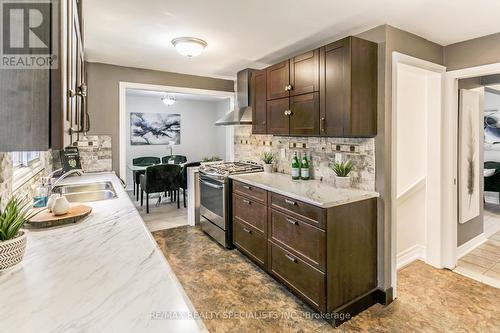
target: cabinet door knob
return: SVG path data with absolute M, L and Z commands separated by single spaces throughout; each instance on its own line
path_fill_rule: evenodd
M 251 187 L 247 185 L 243 185 L 242 187 L 248 190 L 251 190 Z
M 285 199 L 285 202 L 290 205 L 296 205 L 296 202 L 288 199 Z
M 298 225 L 298 222 L 291 219 L 289 219 L 285 220 L 289 223 L 294 225 Z
M 243 231 L 249 234 L 253 233 L 252 232 L 252 231 L 246 228 L 243 228 Z
M 244 201 L 242 202 L 248 205 L 252 204 L 251 203 L 251 201 L 245 199 L 241 200 Z
M 293 88 L 294 87 L 290 84 L 289 84 L 285 86 L 285 91 L 291 91 Z
M 325 132 L 325 120 L 326 120 L 324 117 L 320 119 L 320 130 L 321 132 Z

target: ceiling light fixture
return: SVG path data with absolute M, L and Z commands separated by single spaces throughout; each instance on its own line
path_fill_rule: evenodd
M 198 38 L 190 37 L 180 37 L 172 40 L 171 42 L 172 44 L 180 54 L 186 56 L 190 58 L 200 55 L 205 48 L 209 44 L 203 40 Z
M 176 101 L 175 97 L 171 96 L 166 96 L 162 98 L 161 97 L 162 102 L 167 106 L 169 106 L 173 105 Z

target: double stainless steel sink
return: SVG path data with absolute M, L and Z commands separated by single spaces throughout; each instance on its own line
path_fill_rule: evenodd
M 69 202 L 90 202 L 108 200 L 113 199 L 118 197 L 111 181 L 106 181 L 104 182 L 89 183 L 77 184 L 70 184 L 57 186 L 53 189 L 53 193 L 58 193 L 66 197 Z

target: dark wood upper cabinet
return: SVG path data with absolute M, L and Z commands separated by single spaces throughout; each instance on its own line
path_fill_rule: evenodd
M 349 37 L 322 47 L 320 51 L 320 135 L 338 137 L 374 137 L 377 132 L 377 44 L 369 41 L 354 37 Z
M 267 100 L 266 77 L 266 70 L 261 70 L 252 72 L 251 77 L 251 95 L 252 117 L 252 134 L 267 134 L 267 108 L 266 104 Z
M 85 105 L 81 97 L 77 102 L 68 97 L 70 88 L 74 87 L 77 93 L 84 80 L 82 37 L 80 33 L 81 25 L 79 9 L 81 5 L 81 0 L 64 0 L 52 3 L 57 9 L 52 8 L 51 13 L 58 13 L 50 18 L 51 24 L 47 25 L 50 31 L 54 25 L 58 29 L 53 33 L 50 47 L 57 52 L 57 66 L 45 69 L 0 69 L 0 151 L 44 151 L 50 149 L 61 149 L 72 142 L 69 130 L 73 125 L 82 127 L 81 120 L 85 118 L 87 125 L 89 120 L 81 115 Z
M 290 97 L 290 108 L 291 112 L 290 119 L 290 135 L 299 136 L 319 136 L 319 93 L 316 92 Z
M 290 59 L 290 83 L 291 87 L 290 94 L 291 96 L 315 92 L 319 90 L 319 48 Z
M 289 97 L 267 101 L 267 133 L 271 134 L 280 135 L 289 135 L 289 128 L 290 130 L 289 121 L 289 117 L 288 113 L 290 112 L 289 107 Z
M 289 66 L 289 60 L 287 60 L 266 68 L 267 78 L 267 100 L 270 100 L 287 97 L 289 96 L 290 87 Z

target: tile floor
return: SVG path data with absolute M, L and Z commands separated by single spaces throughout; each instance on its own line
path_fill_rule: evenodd
M 132 191 L 128 192 L 128 193 L 148 228 L 151 232 L 187 225 L 187 209 L 183 207 L 182 196 L 181 194 L 181 200 L 180 207 L 178 210 L 176 202 L 171 202 L 169 198 L 165 198 L 162 196 L 161 204 L 156 208 L 156 204 L 159 196 L 157 194 L 150 198 L 150 213 L 146 214 L 145 202 L 143 207 L 140 206 L 140 200 L 136 201 Z
M 448 270 L 434 268 L 419 261 L 414 262 L 398 271 L 398 299 L 387 306 L 377 304 L 335 329 L 323 320 L 313 317 L 314 312 L 305 304 L 254 264 L 237 250 L 226 250 L 214 242 L 197 227 L 184 226 L 152 233 L 155 238 L 198 313 L 206 316 L 202 319 L 210 332 L 302 332 L 452 332 L 500 332 L 500 289 L 494 288 Z M 277 317 L 264 315 L 274 313 Z
M 500 288 L 500 230 L 498 232 L 489 237 L 485 242 L 458 260 L 457 266 L 454 271 L 495 287 Z

